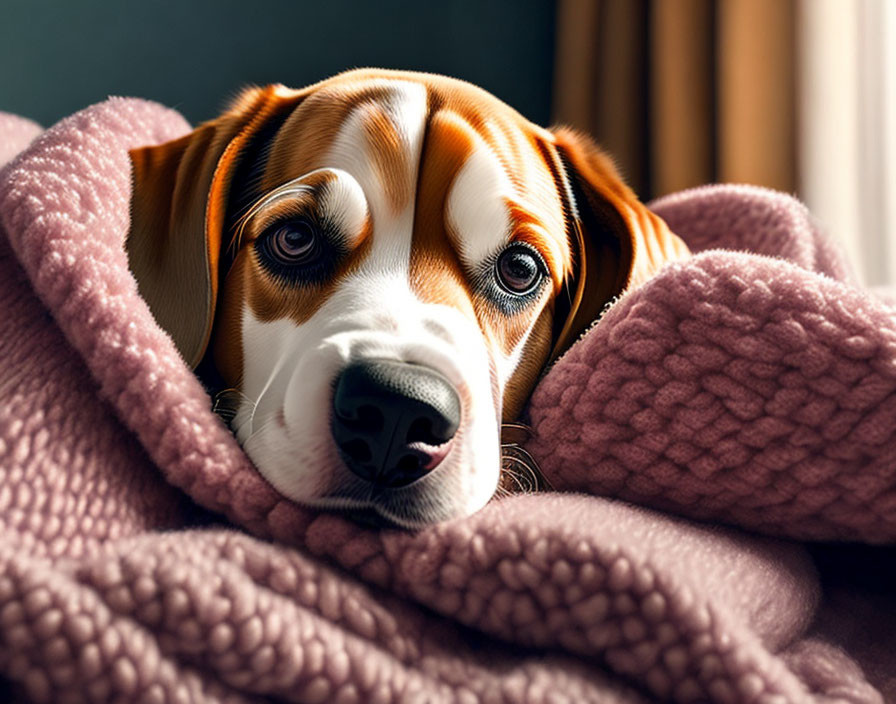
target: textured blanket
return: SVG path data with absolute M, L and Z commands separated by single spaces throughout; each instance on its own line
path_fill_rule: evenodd
M 123 251 L 131 183 L 127 148 L 168 140 L 190 129 L 178 114 L 143 100 L 112 99 L 64 120 L 29 143 L 37 128 L 13 117 L 0 119 L 0 156 L 25 149 L 0 172 L 0 697 L 45 702 L 642 702 L 876 702 L 896 699 L 896 634 L 889 548 L 896 538 L 896 313 L 880 299 L 858 288 L 802 207 L 788 197 L 753 188 L 716 187 L 686 192 L 654 205 L 695 252 L 725 246 L 664 269 L 656 279 L 624 297 L 544 376 L 528 412 L 533 432 L 526 445 L 557 492 L 501 498 L 471 517 L 416 532 L 378 531 L 292 505 L 262 480 L 210 408 L 210 400 L 140 299 Z M 798 543 L 806 539 L 856 541 L 839 547 Z

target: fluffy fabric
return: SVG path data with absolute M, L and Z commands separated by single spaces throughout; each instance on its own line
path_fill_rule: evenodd
M 38 124 L 30 120 L 12 114 L 0 112 L 0 167 L 5 164 L 26 147 L 31 140 L 41 133 L 42 129 Z
M 896 320 L 893 307 L 854 286 L 841 257 L 813 226 L 806 210 L 791 198 L 750 186 L 705 187 L 665 198 L 652 206 L 696 252 L 707 250 L 688 261 L 666 267 L 658 277 L 623 298 L 588 335 L 560 361 L 532 396 L 531 417 L 535 432 L 529 447 L 553 482 L 565 488 L 618 497 L 697 518 L 717 519 L 780 536 L 892 543 L 896 538 Z
M 657 208 L 695 248 L 740 231 L 738 246 L 789 257 L 797 263 L 743 254 L 708 253 L 665 271 L 658 280 L 626 296 L 547 375 L 533 398 L 531 450 L 554 486 L 620 494 L 691 518 L 674 517 L 598 496 L 550 493 L 497 500 L 474 516 L 413 533 L 372 530 L 290 504 L 263 481 L 210 409 L 210 401 L 139 297 L 121 245 L 128 228 L 130 173 L 127 148 L 175 138 L 189 128 L 176 113 L 144 101 L 113 99 L 69 117 L 38 138 L 0 174 L 0 665 L 8 695 L 38 701 L 576 702 L 701 701 L 736 702 L 876 702 L 893 689 L 892 600 L 840 569 L 841 559 L 828 557 L 822 571 L 840 575 L 822 600 L 818 572 L 802 545 L 691 521 L 712 516 L 777 535 L 893 541 L 887 452 L 892 312 L 873 298 L 836 280 L 846 273 L 793 200 L 752 189 L 709 189 L 657 204 Z M 231 526 L 198 519 L 190 499 L 229 518 Z M 803 497 L 819 487 L 837 491 L 823 504 Z M 880 557 L 871 550 L 854 571 Z M 819 458 L 814 475 L 805 458 Z

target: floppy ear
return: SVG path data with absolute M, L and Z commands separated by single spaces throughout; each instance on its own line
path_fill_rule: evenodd
M 131 150 L 133 181 L 130 230 L 126 242 L 129 266 L 137 281 L 140 294 L 147 302 L 159 325 L 168 332 L 186 362 L 194 368 L 199 364 L 207 346 L 213 321 L 218 287 L 220 254 L 226 225 L 228 196 L 236 169 L 253 138 L 287 100 L 281 86 L 247 89 L 228 112 L 179 139 L 161 145 Z
M 559 300 L 555 312 L 554 341 L 549 361 L 555 360 L 596 320 L 607 303 L 623 293 L 645 282 L 666 262 L 687 257 L 690 252 L 682 240 L 669 230 L 664 221 L 645 207 L 622 180 L 611 161 L 590 138 L 565 128 L 554 129 L 555 146 L 563 163 L 570 192 L 570 232 L 575 253 L 574 270 L 567 284 L 568 296 Z

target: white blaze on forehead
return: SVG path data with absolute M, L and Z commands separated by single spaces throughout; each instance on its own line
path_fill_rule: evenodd
M 373 246 L 366 263 L 402 264 L 407 268 L 410 258 L 414 209 L 414 198 L 410 196 L 404 209 L 396 214 L 392 209 L 385 184 L 375 166 L 375 155 L 371 154 L 364 122 L 372 110 L 369 105 L 363 104 L 351 112 L 323 161 L 328 167 L 341 169 L 349 173 L 359 183 L 368 203 L 374 226 Z M 427 93 L 424 85 L 399 79 L 370 82 L 387 89 L 387 95 L 375 104 L 389 117 L 407 152 L 408 183 L 416 183 L 427 111 Z
M 362 188 L 354 178 L 346 172 L 338 169 L 331 169 L 336 177 L 328 182 L 324 190 L 320 206 L 324 216 L 334 224 L 339 232 L 350 238 L 356 238 L 361 232 L 368 216 L 367 204 Z
M 471 270 L 504 247 L 509 240 L 511 233 L 511 220 L 506 201 L 514 195 L 513 185 L 498 156 L 481 138 L 477 138 L 473 149 L 454 179 L 446 201 L 447 205 L 446 219 L 450 230 L 455 237 L 459 255 L 464 265 Z

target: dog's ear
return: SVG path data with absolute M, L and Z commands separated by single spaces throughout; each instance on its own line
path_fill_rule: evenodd
M 555 309 L 554 337 L 549 361 L 555 360 L 596 320 L 605 306 L 622 293 L 645 282 L 666 262 L 689 256 L 688 248 L 668 227 L 663 220 L 646 208 L 623 181 L 611 161 L 590 138 L 565 128 L 553 129 L 556 148 L 564 167 L 567 187 L 569 228 L 574 254 L 573 271 Z
M 160 326 L 168 332 L 186 362 L 193 368 L 200 362 L 207 346 L 213 322 L 218 286 L 220 256 L 226 226 L 228 200 L 235 172 L 255 137 L 272 116 L 281 112 L 285 102 L 294 101 L 279 85 L 245 90 L 227 112 L 183 137 L 161 145 L 136 149 L 130 152 L 133 170 L 133 191 L 131 201 L 131 223 L 126 245 L 130 268 L 137 281 L 139 290 Z

